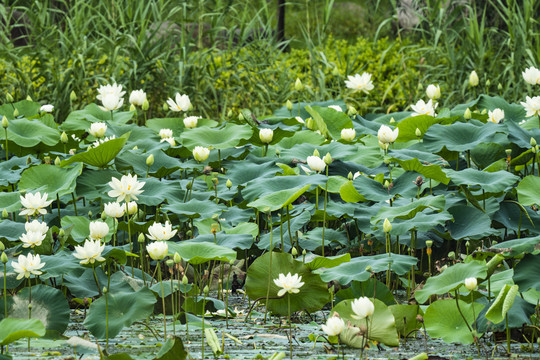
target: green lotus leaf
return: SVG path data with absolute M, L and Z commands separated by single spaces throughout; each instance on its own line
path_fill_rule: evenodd
M 522 326 L 531 324 L 531 317 L 535 312 L 535 307 L 539 298 L 531 299 L 531 303 L 527 302 L 527 293 L 522 293 L 524 300 L 519 296 L 515 296 L 513 299 L 513 304 L 510 309 L 506 312 L 504 321 L 502 321 L 496 324 L 486 318 L 486 314 L 489 308 L 484 308 L 477 318 L 477 327 L 480 332 L 503 332 L 507 329 L 506 322 L 506 316 L 508 319 L 508 328 L 512 329 L 521 328 Z M 496 299 L 492 299 L 494 303 Z
M 374 305 L 374 312 L 369 322 L 368 330 L 369 332 L 369 339 L 382 343 L 389 346 L 399 346 L 399 339 L 396 328 L 394 316 L 387 306 L 381 301 L 377 299 L 370 299 Z M 350 321 L 353 326 L 358 327 L 366 325 L 366 319 L 358 320 L 351 317 L 354 313 L 351 304 L 353 300 L 344 300 L 335 306 L 334 309 L 346 323 Z M 346 344 L 357 347 L 355 343 L 345 342 L 347 340 L 342 336 L 339 338 Z
M 18 212 L 21 208 L 22 207 L 20 201 L 20 193 L 16 192 L 1 192 L 0 195 L 0 209 L 6 209 L 6 211 L 11 212 Z
M 327 107 L 313 106 L 315 107 L 307 106 L 305 107 L 312 117 L 316 126 L 313 130 L 320 130 L 323 135 L 325 134 L 322 130 L 327 130 L 327 131 L 333 139 L 338 140 L 341 138 L 341 130 L 345 128 L 353 128 L 352 120 L 350 118 L 346 113 L 337 111 L 331 108 Z
M 484 169 L 486 171 L 488 166 L 501 159 L 504 163 L 504 169 L 506 169 L 506 155 L 505 151 L 506 147 L 501 144 L 495 143 L 485 143 L 479 144 L 471 150 L 471 159 L 480 169 Z
M 472 261 L 468 263 L 459 263 L 449 267 L 442 272 L 441 274 L 428 278 L 423 288 L 415 292 L 415 297 L 419 304 L 425 303 L 431 295 L 441 295 L 450 292 L 452 292 L 462 286 L 466 278 L 474 277 L 478 279 L 484 279 L 487 275 L 487 267 L 485 262 L 481 261 Z
M 77 243 L 83 243 L 85 239 L 89 239 L 89 226 L 92 221 L 86 216 L 63 216 L 61 220 L 61 224 L 63 228 L 68 228 L 72 226 L 70 234 Z M 114 221 L 113 218 L 107 217 L 104 221 L 109 227 L 109 235 L 106 236 L 105 241 L 106 243 L 112 238 Z
M 398 333 L 401 337 L 405 337 L 413 332 L 417 329 L 421 328 L 422 324 L 417 320 L 417 316 L 422 314 L 419 305 L 404 305 L 398 304 L 389 306 L 390 310 L 394 316 L 396 322 L 396 326 Z
M 21 174 L 24 170 L 33 165 L 42 163 L 37 159 L 33 156 L 26 156 L 22 157 L 12 156 L 9 160 L 0 162 L 0 173 L 2 173 L 2 177 L 0 180 L 0 186 L 6 186 L 10 184 L 15 184 L 20 180 Z
M 361 297 L 375 298 L 381 301 L 387 305 L 395 304 L 396 302 L 392 293 L 384 283 L 372 277 L 365 281 L 361 282 L 357 281 L 353 281 L 349 287 L 343 288 L 336 293 L 335 298 L 335 302 L 338 303 L 347 299 L 353 299 Z
M 390 232 L 391 235 L 404 235 L 412 230 L 416 230 L 420 232 L 427 232 L 438 226 L 443 226 L 453 219 L 453 217 L 449 212 L 445 211 L 437 212 L 428 211 L 417 213 L 413 219 L 394 219 L 392 222 L 392 229 Z
M 263 178 L 252 180 L 246 184 L 246 187 L 242 191 L 243 198 L 248 201 L 253 201 L 262 196 L 268 195 L 280 191 L 295 188 L 303 187 L 306 185 L 324 185 L 327 180 L 326 176 L 322 175 L 313 174 L 309 176 L 304 175 L 298 176 L 299 175 L 289 176 L 277 176 L 269 178 Z
M 131 150 L 125 151 L 116 157 L 115 160 L 116 170 L 121 171 L 130 170 L 142 177 L 144 177 L 148 174 L 158 178 L 162 178 L 172 173 L 180 168 L 180 162 L 176 159 L 167 155 L 161 150 L 157 150 L 150 152 L 145 152 L 141 149 Z M 149 168 L 145 161 L 152 154 L 154 158 L 154 162 Z
M 428 151 L 438 152 L 445 147 L 449 150 L 459 152 L 469 150 L 479 144 L 492 142 L 494 135 L 501 129 L 494 123 L 484 124 L 478 121 L 471 120 L 468 124 L 459 122 L 449 125 L 441 125 L 437 124 L 430 127 L 423 137 L 423 144 Z
M 497 297 L 486 313 L 485 316 L 488 320 L 496 324 L 501 322 L 504 320 L 507 313 L 513 305 L 515 297 L 518 293 L 519 285 L 506 285 L 499 293 Z
M 230 249 L 236 249 L 243 250 L 250 249 L 254 241 L 254 237 L 250 234 L 227 234 L 222 231 L 216 233 L 216 238 L 214 241 L 214 235 L 211 234 L 201 235 L 189 240 L 185 240 L 181 243 L 214 243 L 216 240 L 216 244 Z
M 265 195 L 258 199 L 247 204 L 248 207 L 254 207 L 260 211 L 265 213 L 277 210 L 286 207 L 300 197 L 311 185 L 309 184 L 302 187 L 297 187 L 290 189 L 281 190 L 276 192 Z
M 416 130 L 419 129 L 421 132 L 421 134 L 425 134 L 429 127 L 435 124 L 441 123 L 445 119 L 441 118 L 435 118 L 431 116 L 427 115 L 420 115 L 406 118 L 400 121 L 396 126 L 399 130 L 399 134 L 396 142 L 405 142 L 419 139 L 416 134 Z
M 291 137 L 287 137 L 283 138 L 280 142 L 275 145 L 279 150 L 286 149 L 292 149 L 302 144 L 310 144 L 314 146 L 318 146 L 324 143 L 326 139 L 321 135 L 311 130 L 303 130 L 297 132 Z
M 302 211 L 299 215 L 291 216 L 291 219 L 284 222 L 283 225 L 283 237 L 284 251 L 289 252 L 291 249 L 291 244 L 292 242 L 289 236 L 288 230 L 290 226 L 291 232 L 292 237 L 293 235 L 293 242 L 295 236 L 294 234 L 310 221 L 311 217 L 311 213 L 308 211 Z M 271 241 L 273 241 L 272 248 L 280 247 L 281 241 L 281 224 L 273 228 L 272 232 L 268 232 L 260 236 L 260 240 L 258 241 L 257 246 L 260 249 L 269 250 L 271 246 Z
M 40 275 L 40 279 L 45 280 L 52 278 L 60 277 L 71 273 L 76 270 L 80 269 L 80 265 L 79 260 L 72 255 L 72 254 L 65 251 L 59 251 L 52 255 L 45 255 L 41 256 L 41 260 L 46 264 L 43 268 L 44 274 Z
M 281 288 L 276 285 L 273 280 L 278 278 L 280 274 L 297 274 L 302 277 L 301 281 L 305 283 L 300 289 L 299 293 L 292 293 L 280 299 L 269 299 L 268 309 L 275 314 L 284 315 L 288 314 L 287 296 L 290 296 L 291 312 L 296 312 L 301 310 L 305 310 L 311 312 L 320 310 L 330 299 L 326 283 L 322 281 L 319 275 L 312 272 L 303 265 L 301 261 L 295 261 L 290 253 L 282 253 L 270 252 L 259 257 L 252 263 L 248 269 L 245 284 L 246 292 L 251 299 L 264 298 L 261 302 L 265 302 L 267 294 L 268 285 L 270 285 L 269 297 L 276 297 L 278 292 Z M 271 265 L 270 264 L 270 256 L 272 256 Z
M 0 106 L 0 117 L 5 116 L 10 120 L 14 119 L 13 118 L 14 108 L 18 110 L 20 116 L 26 117 L 26 118 L 34 116 L 39 114 L 39 110 L 41 106 L 39 103 L 28 100 L 23 100 L 11 104 L 5 103 Z
M 20 236 L 25 232 L 25 227 L 24 223 L 16 222 L 12 221 L 8 219 L 4 219 L 6 220 L 0 221 L 0 239 L 5 239 L 9 241 L 18 241 Z
M 435 211 L 440 211 L 444 210 L 445 204 L 445 198 L 442 194 L 437 196 L 427 196 L 409 203 L 409 204 L 401 206 L 386 207 L 381 207 L 375 216 L 371 218 L 371 223 L 375 225 L 384 220 L 387 219 L 391 222 L 396 218 L 405 219 L 410 219 L 415 218 L 416 214 L 428 208 Z M 381 222 L 380 226 L 382 226 Z
M 44 164 L 29 168 L 22 173 L 19 185 L 19 191 L 33 192 L 36 190 L 40 190 L 49 194 L 48 199 L 55 199 L 56 195 L 61 196 L 73 193 L 76 187 L 76 180 L 82 171 L 82 164 L 77 164 L 70 168 L 63 168 L 52 165 Z
M 513 257 L 520 254 L 524 254 L 531 253 L 534 255 L 540 254 L 540 236 L 535 236 L 533 237 L 521 238 L 517 239 L 504 241 L 496 244 L 490 247 L 490 249 L 497 249 L 503 252 L 503 256 L 504 255 L 508 257 Z
M 447 224 L 447 228 L 452 238 L 457 240 L 464 238 L 476 239 L 498 233 L 495 229 L 491 228 L 491 220 L 488 215 L 475 207 L 463 205 L 459 205 L 448 209 L 449 213 L 453 215 L 454 221 Z
M 219 214 L 226 209 L 226 206 L 222 204 L 216 204 L 215 201 L 207 200 L 201 200 L 193 199 L 189 201 L 184 203 L 179 201 L 172 202 L 168 205 L 163 206 L 163 210 L 169 211 L 175 214 L 180 214 L 185 216 L 189 218 L 211 218 L 215 214 Z
M 520 262 L 515 266 L 514 271 L 514 282 L 518 285 L 522 292 L 524 292 L 532 288 L 540 292 L 540 280 L 537 275 L 540 270 L 540 255 L 526 254 Z
M 173 137 L 179 137 L 182 132 L 186 130 L 182 118 L 155 118 L 153 119 L 147 119 L 146 126 L 151 129 L 158 135 L 161 129 L 169 129 L 173 130 Z M 198 128 L 203 127 L 215 127 L 219 123 L 213 120 L 207 119 L 198 119 L 197 126 Z
M 167 339 L 166 343 L 163 346 L 156 355 L 155 360 L 183 360 L 187 359 L 188 354 L 185 349 L 182 341 L 180 337 L 175 336 Z
M 177 180 L 173 180 L 157 179 L 153 177 L 138 180 L 144 182 L 143 191 L 138 197 L 137 203 L 140 205 L 156 206 L 166 201 L 170 204 L 163 207 L 168 207 L 168 210 L 175 212 L 178 210 L 178 213 L 197 211 L 198 206 L 195 200 L 190 200 L 194 203 L 187 202 L 185 208 L 183 205 L 183 201 L 186 189 L 181 187 L 181 183 Z M 208 210 L 210 210 L 214 207 L 208 204 Z M 207 213 L 201 209 L 200 209 L 202 214 Z M 107 185 L 107 191 L 110 189 Z M 178 205 L 178 209 L 174 207 Z
M 186 261 L 193 265 L 198 265 L 212 260 L 228 262 L 236 260 L 237 253 L 230 248 L 212 243 L 202 242 L 187 242 L 175 243 L 168 241 L 169 246 L 168 250 L 171 257 L 176 252 Z
M 529 175 L 521 180 L 517 187 L 518 199 L 523 206 L 540 205 L 540 192 L 537 190 L 540 189 L 540 177 L 532 175 Z
M 320 273 L 323 281 L 337 281 L 342 285 L 346 285 L 354 280 L 362 282 L 370 278 L 371 272 L 365 270 L 369 265 L 374 273 L 390 270 L 401 276 L 411 270 L 411 267 L 417 264 L 418 259 L 411 256 L 396 254 L 381 254 L 372 256 L 364 256 L 351 259 L 351 261 L 329 269 L 321 269 L 314 271 Z
M 2 347 L 25 337 L 40 337 L 44 336 L 46 331 L 45 328 L 39 319 L 29 319 L 7 318 L 0 321 L 0 344 Z
M 113 338 L 117 336 L 123 328 L 131 325 L 136 321 L 146 319 L 153 311 L 154 305 L 157 300 L 152 291 L 145 287 L 136 292 L 111 292 L 107 294 L 107 299 L 103 296 L 96 300 L 91 304 L 86 318 L 84 322 L 85 327 L 98 339 L 106 339 L 106 311 L 108 307 L 108 333 L 109 338 Z M 106 302 L 109 302 L 107 308 Z
M 256 181 L 260 181 L 266 178 L 273 178 L 278 171 L 274 161 L 268 161 L 261 163 L 254 163 L 250 161 L 239 161 L 231 165 L 228 171 L 227 175 L 233 184 L 237 186 L 245 184 L 252 180 Z
M 111 121 L 111 112 L 107 111 L 101 110 L 97 104 L 89 104 L 84 109 L 73 111 L 71 112 L 61 126 L 61 130 L 68 132 L 81 131 L 85 131 L 90 128 L 91 124 L 95 122 L 105 122 L 111 125 L 114 124 L 124 124 L 131 120 L 135 112 L 127 111 L 124 112 L 118 111 L 113 112 Z
M 351 259 L 350 253 L 345 254 L 333 256 L 320 256 L 312 253 L 308 255 L 303 260 L 305 266 L 310 270 L 315 270 L 321 268 L 331 268 L 350 261 Z
M 379 181 L 367 177 L 362 175 L 353 180 L 353 184 L 358 193 L 366 199 L 374 201 L 386 201 L 393 198 L 397 193 L 403 197 L 415 197 L 417 194 L 417 186 L 413 183 L 419 175 L 412 172 L 405 172 L 393 181 L 391 189 L 384 188 L 383 184 Z
M 80 162 L 101 168 L 103 168 L 113 160 L 122 149 L 126 142 L 130 134 L 128 133 L 119 138 L 109 140 L 96 147 L 92 147 L 87 151 L 78 153 L 61 162 L 59 166 L 66 166 L 74 162 Z
M 367 201 L 367 200 L 364 196 L 360 194 L 356 188 L 353 183 L 353 181 L 347 181 L 340 187 L 339 192 L 341 197 L 343 201 L 345 201 L 349 203 L 353 203 Z
M 290 149 L 285 149 L 280 152 L 280 162 L 285 163 L 290 163 L 294 161 L 299 161 L 306 162 L 308 156 L 312 156 L 315 149 L 319 152 L 320 156 L 322 157 L 329 153 L 333 159 L 339 159 L 343 161 L 351 160 L 356 154 L 357 156 L 359 150 L 354 146 L 334 141 L 329 143 L 318 146 L 306 143 L 299 144 Z M 304 166 L 309 168 L 306 164 Z
M 217 149 L 225 149 L 237 146 L 243 140 L 251 138 L 253 134 L 253 129 L 247 125 L 239 125 L 231 123 L 228 123 L 223 126 L 217 128 L 199 127 L 185 131 L 179 136 L 182 144 L 189 149 L 193 149 L 197 146 L 210 147 Z
M 495 110 L 493 109 L 499 108 L 503 110 L 505 114 L 505 122 L 518 122 L 524 119 L 526 114 L 525 110 L 522 105 L 516 104 L 509 104 L 506 100 L 501 97 L 497 96 L 494 97 L 487 95 L 482 94 L 478 99 L 477 106 L 480 109 Z
M 457 185 L 467 185 L 470 187 L 478 187 L 484 191 L 490 193 L 498 193 L 510 189 L 520 178 L 506 171 L 488 172 L 476 170 L 477 169 L 467 168 L 467 169 L 459 171 L 448 169 L 444 172 L 451 178 L 453 183 Z
M 60 132 L 56 129 L 47 126 L 38 120 L 30 120 L 24 118 L 20 119 L 16 119 L 9 122 L 9 126 L 7 130 L 7 139 L 12 142 L 24 148 L 30 148 L 42 143 L 48 146 L 55 146 L 60 140 Z M 0 131 L 0 140 L 6 141 L 6 131 Z
M 425 165 L 421 163 L 418 159 L 402 160 L 395 158 L 391 158 L 391 160 L 397 162 L 405 171 L 414 172 L 418 173 L 422 175 L 426 178 L 431 179 L 446 184 L 451 180 L 443 171 L 439 165 Z
M 467 323 L 464 321 L 463 317 L 458 315 L 459 313 L 458 308 L 454 299 L 443 299 L 434 302 L 426 309 L 424 317 L 424 322 L 428 335 L 434 338 L 439 338 L 448 343 L 472 344 L 474 341 L 473 337 L 466 324 L 471 324 L 475 321 L 475 315 L 478 315 L 485 305 L 474 303 L 469 304 L 459 299 L 459 308 L 467 321 Z

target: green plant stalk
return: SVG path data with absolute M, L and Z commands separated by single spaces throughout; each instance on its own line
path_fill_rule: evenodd
M 109 290 L 108 288 L 106 293 L 105 293 L 106 311 L 106 347 L 108 350 L 109 344 L 109 320 L 108 298 L 108 294 Z
M 7 263 L 5 263 L 3 264 L 4 268 L 3 285 L 3 292 L 5 312 L 5 317 L 3 318 L 7 318 Z
M 57 208 L 59 223 L 61 223 L 61 219 L 60 206 L 60 202 L 59 195 L 57 192 L 56 196 L 57 200 Z
M 288 205 L 286 210 L 287 214 L 287 223 L 289 238 L 291 246 L 291 248 L 294 247 L 293 239 L 291 231 L 291 220 L 289 211 L 289 207 Z
M 263 148 L 263 152 L 262 157 L 266 157 L 268 150 L 268 144 L 265 144 Z
M 217 205 L 219 201 L 218 196 L 217 184 L 214 184 L 215 196 L 215 201 Z
M 157 262 L 158 274 L 158 279 L 160 283 L 161 289 L 162 300 L 163 314 L 164 337 L 165 340 L 167 338 L 166 323 L 166 315 L 165 300 L 163 282 L 162 280 L 161 267 L 160 261 Z
M 328 185 L 328 166 L 326 166 L 326 174 L 327 180 L 325 186 L 325 192 L 323 208 L 323 218 L 322 239 L 322 255 L 324 258 L 325 254 L 325 237 L 326 217 L 326 213 L 327 203 L 328 193 L 327 189 Z
M 270 287 L 272 278 L 271 279 L 272 260 L 273 240 L 272 221 L 271 212 L 269 213 L 270 231 L 270 237 L 271 241 L 270 246 L 270 257 L 269 264 L 268 279 L 267 290 L 265 306 L 265 312 L 264 323 L 267 320 L 268 306 Z
M 101 296 L 102 294 L 101 288 L 99 283 L 95 269 L 95 264 L 92 265 L 94 279 L 98 290 L 99 295 Z
M 507 353 L 510 354 L 511 354 L 510 343 L 511 345 L 511 340 L 509 324 L 508 317 L 508 313 L 505 314 L 506 332 L 507 349 Z
M 128 199 L 125 199 L 125 213 L 128 229 L 128 237 L 130 252 L 134 251 L 133 250 L 131 235 L 130 222 L 130 216 L 128 210 Z M 134 278 L 134 272 L 133 257 L 130 257 L 130 261 L 132 273 L 132 277 Z
M 171 301 L 173 317 L 173 335 L 176 335 L 175 328 L 175 320 L 176 312 L 175 301 L 174 282 L 174 276 L 171 276 Z
M 29 321 L 31 318 L 32 305 L 31 303 L 32 299 L 31 290 L 32 286 L 30 277 L 28 277 L 29 291 L 29 295 L 28 316 Z M 30 351 L 31 341 L 31 337 L 28 337 L 28 351 Z
M 7 161 L 9 157 L 8 146 L 8 141 L 7 128 L 5 128 L 5 139 L 6 137 L 5 144 L 5 151 L 6 161 Z
M 289 331 L 289 336 L 290 354 L 290 359 L 292 359 L 293 346 L 292 345 L 292 329 L 291 314 L 290 297 L 290 293 L 287 293 L 288 312 Z
M 473 331 L 469 324 L 468 323 L 460 308 L 458 298 L 458 293 L 456 289 L 455 291 L 455 298 L 456 304 L 458 311 L 463 319 L 467 327 L 471 334 L 472 335 L 473 335 Z
M 227 279 L 227 287 L 226 285 L 227 291 L 225 291 L 225 305 L 226 323 L 226 327 L 228 330 L 228 309 L 229 311 L 228 302 L 229 289 L 230 283 L 230 275 L 232 271 L 232 264 L 230 264 Z
M 203 307 L 202 324 L 201 343 L 201 359 L 204 359 L 204 349 L 205 327 L 205 315 L 206 297 L 206 293 L 207 292 L 203 291 Z
M 71 195 L 72 195 L 73 204 L 74 208 L 75 216 L 78 216 L 77 211 L 76 199 L 74 194 L 72 191 Z

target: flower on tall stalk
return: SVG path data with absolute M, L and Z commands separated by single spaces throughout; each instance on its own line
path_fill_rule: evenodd
M 171 239 L 177 232 L 177 230 L 172 230 L 172 226 L 170 222 L 166 220 L 165 224 L 155 223 L 148 228 L 148 233 L 147 237 L 152 240 L 162 241 Z
M 22 236 L 18 239 L 24 244 L 22 244 L 23 248 L 32 248 L 40 246 L 45 238 L 46 235 L 40 231 L 34 232 L 36 231 L 30 231 L 20 235 Z
M 329 336 L 337 336 L 344 330 L 345 326 L 343 319 L 342 320 L 336 312 L 333 316 L 328 318 L 325 325 L 321 325 L 322 328 L 325 333 Z
M 196 146 L 193 150 L 193 155 L 196 161 L 200 162 L 204 161 L 208 158 L 210 151 L 209 149 L 201 146 Z
M 477 73 L 474 70 L 470 73 L 469 78 L 469 86 L 473 87 L 478 86 L 479 82 L 479 78 Z
M 437 115 L 435 112 L 436 107 L 437 109 L 438 104 L 433 102 L 431 98 L 427 103 L 423 100 L 419 100 L 415 105 L 411 105 L 412 110 L 415 112 L 410 116 L 427 115 L 435 117 Z
M 146 246 L 146 249 L 150 257 L 154 260 L 161 260 L 165 258 L 167 256 L 168 252 L 168 245 L 166 242 L 162 241 L 157 241 L 152 243 L 151 243 Z
M 96 138 L 100 138 L 104 136 L 107 130 L 107 126 L 106 123 L 102 122 L 96 122 L 91 124 L 90 128 L 88 129 L 88 133 L 89 133 Z
M 138 200 L 137 196 L 144 191 L 140 189 L 144 186 L 144 182 L 137 181 L 137 175 L 132 176 L 131 173 L 127 175 L 123 175 L 120 180 L 113 177 L 108 184 L 112 189 L 108 192 L 108 196 L 117 198 L 116 201 L 120 202 L 124 200 L 130 203 L 131 199 Z
M 89 227 L 90 234 L 89 235 L 90 239 L 96 240 L 100 240 L 105 238 L 108 235 L 109 231 L 109 227 L 107 223 L 100 221 L 92 221 L 94 222 L 90 222 Z
M 531 66 L 524 71 L 523 70 L 522 75 L 524 79 L 528 84 L 535 85 L 540 84 L 540 70 L 535 67 Z
M 123 204 L 116 202 L 110 202 L 105 204 L 104 205 L 104 211 L 106 215 L 110 217 L 119 218 L 123 216 L 125 212 L 125 207 Z
M 136 214 L 138 210 L 138 206 L 136 202 L 134 201 L 130 201 L 127 206 L 128 210 L 127 208 L 128 215 L 132 215 Z
M 18 281 L 24 277 L 28 278 L 32 275 L 41 275 L 42 271 L 39 270 L 46 264 L 41 262 L 40 255 L 33 255 L 29 253 L 27 256 L 19 255 L 18 262 L 13 262 L 12 264 L 14 271 L 18 274 L 16 278 Z
M 135 90 L 130 93 L 129 99 L 129 103 L 136 106 L 140 106 L 142 107 L 144 103 L 147 99 L 147 97 L 146 93 L 142 90 Z
M 440 86 L 438 85 L 431 84 L 427 87 L 426 91 L 426 95 L 427 95 L 429 99 L 435 100 L 441 97 L 441 95 Z
M 101 245 L 100 240 L 86 240 L 83 246 L 75 246 L 75 251 L 72 255 L 79 259 L 81 259 L 80 264 L 93 264 L 96 262 L 101 262 L 105 261 L 105 258 L 101 256 L 101 255 L 104 250 L 105 245 Z
M 279 274 L 278 278 L 273 280 L 276 286 L 281 288 L 277 295 L 280 297 L 287 293 L 298 293 L 300 292 L 299 288 L 303 286 L 305 282 L 301 282 L 302 277 L 297 274 L 291 275 L 290 271 L 286 276 L 282 273 Z
M 356 74 L 353 76 L 349 75 L 347 80 L 345 82 L 346 87 L 355 91 L 362 91 L 367 94 L 374 88 L 371 78 L 372 74 L 365 72 L 361 74 Z
M 34 220 L 31 222 L 26 222 L 25 224 L 25 228 L 26 232 L 39 232 L 43 234 L 46 234 L 49 228 L 45 222 L 42 222 L 38 220 Z
M 319 172 L 323 171 L 326 167 L 326 164 L 323 159 L 322 159 L 318 156 L 314 155 L 312 156 L 308 156 L 306 160 L 309 167 L 314 171 Z
M 54 105 L 49 104 L 45 104 L 47 105 L 44 105 L 40 107 L 40 111 L 43 112 L 51 113 L 54 109 Z
M 20 199 L 21 205 L 23 206 L 23 210 L 18 215 L 23 215 L 30 216 L 42 214 L 43 215 L 47 213 L 45 207 L 49 206 L 54 200 L 47 201 L 48 194 L 44 192 L 42 196 L 40 192 L 36 192 L 35 194 L 28 193 L 23 196 L 21 194 Z
M 273 137 L 273 130 L 268 128 L 264 128 L 259 130 L 259 137 L 262 143 L 263 142 L 264 144 L 268 144 L 272 141 Z
M 469 291 L 473 291 L 477 286 L 477 280 L 475 277 L 465 278 L 464 283 L 465 286 Z
M 103 97 L 107 95 L 114 95 L 119 98 L 123 97 L 125 95 L 125 91 L 122 91 L 123 88 L 122 85 L 117 85 L 117 82 L 112 85 L 109 84 L 100 86 L 97 90 L 98 94 L 96 97 L 99 100 L 103 100 Z
M 370 299 L 366 297 L 361 297 L 354 300 L 351 304 L 352 309 L 354 313 L 351 317 L 354 319 L 360 320 L 373 315 L 374 311 L 374 305 Z
M 179 95 L 181 94 L 177 93 L 176 92 L 175 101 L 171 98 L 168 99 L 167 102 L 169 109 L 175 112 L 183 111 L 185 112 L 189 110 L 191 106 L 191 103 L 188 95 L 184 94 L 185 95 Z
M 497 108 L 492 111 L 488 111 L 488 121 L 490 121 L 496 124 L 500 123 L 501 121 L 505 116 L 504 110 Z
M 526 102 L 521 102 L 521 105 L 525 108 L 526 112 L 526 117 L 530 117 L 532 116 L 539 115 L 540 113 L 540 96 L 531 97 L 527 96 L 526 98 Z
M 379 142 L 383 144 L 389 144 L 395 142 L 399 134 L 399 127 L 398 129 L 397 127 L 393 130 L 389 127 L 385 125 L 381 125 L 377 135 Z
M 187 128 L 193 128 L 197 127 L 198 119 L 202 118 L 199 116 L 188 116 L 190 117 L 185 117 L 183 120 L 184 126 Z
M 172 138 L 173 136 L 173 130 L 166 128 L 162 128 L 164 129 L 160 129 L 159 134 L 161 138 L 161 139 Z
M 346 141 L 352 141 L 354 140 L 356 136 L 355 129 L 347 128 L 341 130 L 341 138 Z
M 122 107 L 124 100 L 123 98 L 119 97 L 115 94 L 107 94 L 102 97 L 102 105 L 100 108 L 105 111 L 111 111 L 116 110 Z

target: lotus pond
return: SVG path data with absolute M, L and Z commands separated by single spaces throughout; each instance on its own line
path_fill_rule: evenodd
M 256 118 L 247 108 L 218 120 L 197 117 L 197 105 L 180 93 L 167 101 L 170 118 L 147 118 L 145 94 L 132 92 L 129 111 L 124 107 L 122 86 L 112 84 L 98 88 L 98 103 L 73 111 L 59 124 L 52 108 L 29 99 L 16 102 L 10 99 L 2 105 L 0 203 L 0 247 L 2 251 L 0 270 L 0 359 L 81 356 L 115 359 L 248 358 L 400 358 L 457 357 L 538 356 L 540 283 L 540 187 L 538 145 L 540 122 L 533 98 L 521 104 L 509 104 L 502 98 L 483 95 L 468 103 L 437 109 L 438 89 L 428 88 L 429 102 L 420 101 L 408 111 L 385 114 L 360 114 L 340 100 L 316 103 L 290 102 L 266 117 Z M 368 93 L 372 86 L 368 75 L 350 77 L 348 87 Z M 296 92 L 304 91 L 297 81 Z

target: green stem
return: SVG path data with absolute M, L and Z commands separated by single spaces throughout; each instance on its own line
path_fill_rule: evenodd
M 30 321 L 31 318 L 32 304 L 31 305 L 32 297 L 31 289 L 32 287 L 31 280 L 32 279 L 28 278 L 29 290 L 29 302 L 28 309 L 29 313 L 28 317 Z M 31 339 L 31 337 L 28 337 L 28 351 L 30 351 Z
M 95 265 L 92 266 L 94 279 L 98 290 L 99 296 L 103 295 L 102 294 L 101 288 L 99 283 L 95 269 Z
M 325 186 L 324 202 L 323 209 L 323 219 L 322 238 L 322 255 L 324 258 L 325 254 L 325 236 L 326 216 L 327 200 L 328 194 L 327 190 L 328 184 L 328 166 L 326 166 L 326 172 L 327 180 Z
M 175 328 L 175 321 L 176 311 L 175 300 L 174 281 L 174 276 L 171 275 L 171 301 L 173 320 L 173 335 L 176 335 Z
M 74 193 L 70 194 L 72 195 L 73 204 L 74 208 L 75 216 L 78 216 L 77 211 L 76 199 Z
M 163 283 L 162 281 L 161 266 L 160 262 L 158 260 L 157 264 L 158 270 L 158 279 L 160 283 L 161 289 L 162 300 L 163 314 L 164 337 L 164 339 L 167 339 L 166 324 L 166 316 L 165 299 Z
M 132 254 L 133 250 L 132 247 L 132 243 L 130 227 L 130 216 L 128 210 L 128 201 L 126 198 L 125 207 L 125 212 L 128 229 L 128 238 L 130 251 Z M 134 272 L 133 257 L 130 257 L 130 261 L 132 273 L 132 277 L 134 278 Z
M 270 287 L 272 279 L 271 268 L 272 270 L 272 261 L 273 239 L 273 235 L 272 218 L 271 211 L 269 214 L 270 237 L 270 255 L 269 264 L 268 275 L 267 290 L 265 306 L 265 314 L 264 323 L 267 320 L 268 306 Z
M 291 248 L 294 246 L 293 241 L 293 239 L 291 231 L 291 219 L 289 211 L 289 207 L 288 205 L 286 210 L 287 214 L 287 223 L 288 231 L 291 247 Z
M 508 314 L 507 312 L 505 316 L 506 328 L 507 348 L 507 353 L 510 354 L 511 352 L 510 346 L 511 342 L 510 330 L 509 325 L 508 318 Z
M 204 359 L 204 349 L 205 327 L 205 313 L 206 297 L 206 293 L 207 292 L 203 291 L 203 307 L 202 324 L 202 328 L 201 345 L 202 349 L 201 347 L 202 354 L 201 355 L 201 359 Z
M 9 157 L 8 146 L 8 141 L 7 128 L 5 128 L 5 151 L 6 161 L 7 161 Z
M 60 207 L 60 203 L 59 194 L 58 193 L 56 194 L 57 200 L 57 207 L 59 223 L 61 223 L 61 218 Z
M 457 290 L 455 290 L 455 298 L 456 304 L 458 311 L 463 319 L 468 329 L 471 333 L 472 336 L 473 331 L 469 324 L 468 323 L 464 315 L 461 310 L 459 305 L 458 294 Z
M 292 330 L 291 313 L 290 298 L 290 294 L 288 292 L 287 296 L 288 310 L 289 331 L 289 336 L 290 354 L 290 359 L 292 359 L 292 353 L 293 349 L 292 344 Z
M 106 347 L 108 350 L 109 344 L 109 326 L 108 301 L 108 288 L 106 294 L 105 292 L 106 312 Z
M 7 317 L 7 265 L 8 264 L 4 263 L 4 267 L 3 286 L 4 307 L 5 307 L 5 320 Z

